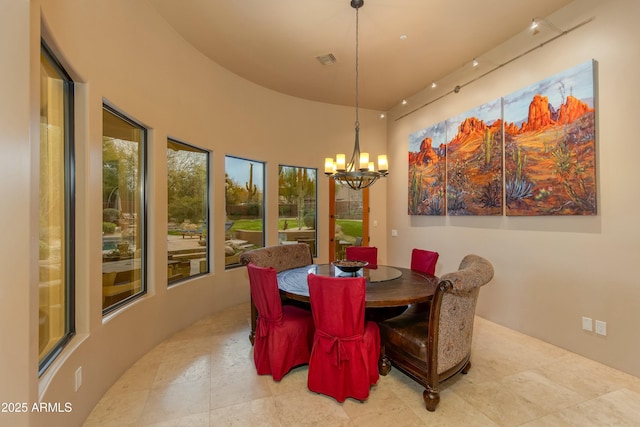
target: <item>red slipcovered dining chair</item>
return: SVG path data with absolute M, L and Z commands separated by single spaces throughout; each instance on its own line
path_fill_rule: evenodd
M 439 253 L 432 251 L 415 248 L 412 250 L 411 263 L 411 270 L 431 275 L 434 275 L 437 262 L 439 257 Z
M 311 307 L 315 325 L 314 340 L 309 364 L 308 381 L 309 390 L 330 396 L 341 402 L 350 397 L 360 400 L 367 400 L 371 386 L 377 383 L 379 378 L 378 365 L 380 350 L 380 337 L 377 323 L 365 321 L 365 296 L 366 282 L 364 277 L 338 278 L 308 274 L 308 281 Z
M 439 255 L 437 252 L 415 248 L 412 250 L 411 263 L 411 270 L 426 274 L 433 276 L 435 275 L 435 270 Z M 426 302 L 422 303 L 412 304 L 404 311 L 404 315 L 424 315 L 428 316 L 430 306 L 430 302 Z
M 254 361 L 258 375 L 271 374 L 274 380 L 278 381 L 295 366 L 308 363 L 313 339 L 314 328 L 313 319 L 310 312 L 296 306 L 282 305 L 277 283 L 276 270 L 271 267 L 259 267 L 250 262 L 247 266 L 251 294 L 258 313 L 254 346 Z
M 377 268 L 377 247 L 353 246 L 347 246 L 346 249 L 346 253 L 345 255 L 347 260 L 356 260 L 365 261 L 369 263 L 368 268 Z

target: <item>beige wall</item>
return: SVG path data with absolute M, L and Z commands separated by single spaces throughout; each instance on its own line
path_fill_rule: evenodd
M 128 366 L 166 337 L 208 313 L 247 299 L 248 289 L 244 270 L 225 271 L 222 253 L 224 234 L 224 154 L 267 161 L 268 224 L 276 224 L 277 163 L 321 168 L 325 156 L 350 149 L 353 139 L 353 110 L 284 96 L 251 84 L 214 65 L 176 36 L 143 2 L 123 0 L 19 0 L 0 3 L 0 94 L 2 199 L 5 203 L 0 222 L 5 243 L 0 250 L 3 278 L 0 287 L 0 401 L 72 402 L 73 413 L 41 416 L 19 415 L 11 418 L 10 425 L 79 425 L 101 396 Z M 407 266 L 412 246 L 434 248 L 441 253 L 438 274 L 454 269 L 463 255 L 473 251 L 489 258 L 496 266 L 496 278 L 481 294 L 478 310 L 482 316 L 637 375 L 639 311 L 640 284 L 633 270 L 639 258 L 637 213 L 640 202 L 634 171 L 639 148 L 632 128 L 639 113 L 637 104 L 640 31 L 634 21 L 640 10 L 635 0 L 580 1 L 558 17 L 567 20 L 596 16 L 588 25 L 437 102 L 399 120 L 380 121 L 373 111 L 361 111 L 361 143 L 372 152 L 389 151 L 391 176 L 372 188 L 372 243 L 380 248 L 381 262 Z M 591 58 L 598 60 L 598 148 L 599 216 L 593 217 L 488 218 L 443 218 L 407 216 L 407 134 L 508 93 Z M 79 85 L 77 98 L 78 248 L 78 334 L 41 380 L 37 375 L 37 261 L 32 254 L 37 254 L 37 148 L 38 94 L 40 20 L 46 22 L 45 36 Z M 101 166 L 101 106 L 104 99 L 150 128 L 150 226 L 151 266 L 149 295 L 105 320 L 101 316 L 100 200 Z M 165 141 L 168 135 L 213 151 L 213 274 L 166 289 Z M 319 262 L 327 260 L 327 181 L 319 179 Z M 580 331 L 582 315 L 608 322 L 607 338 Z M 73 388 L 74 371 L 83 366 L 83 387 L 76 393 Z M 277 231 L 271 226 L 267 232 L 267 244 L 277 244 Z M 400 231 L 397 238 L 387 237 L 392 229 Z
M 3 278 L 0 287 L 0 379 L 1 402 L 72 402 L 73 412 L 66 414 L 16 415 L 10 425 L 80 425 L 101 396 L 128 367 L 165 338 L 202 317 L 227 306 L 248 300 L 248 284 L 244 269 L 224 271 L 224 154 L 230 154 L 267 162 L 267 244 L 277 244 L 277 172 L 279 163 L 319 168 L 319 263 L 328 260 L 328 183 L 322 174 L 324 157 L 353 149 L 355 109 L 321 104 L 282 95 L 247 82 L 221 68 L 190 47 L 142 1 L 118 0 L 20 0 L 0 3 L 0 72 L 1 170 L 4 207 L 0 223 L 5 244 L 0 247 Z M 38 378 L 37 256 L 38 240 L 38 111 L 39 39 L 42 34 L 77 83 L 77 136 L 77 334 L 42 378 Z M 101 191 L 101 144 L 103 99 L 149 128 L 150 167 L 149 226 L 150 267 L 148 295 L 104 319 L 101 313 Z M 168 135 L 212 151 L 212 273 L 166 289 L 166 139 Z M 386 144 L 386 121 L 378 119 L 377 112 L 361 110 L 361 142 L 372 153 L 383 152 Z M 372 217 L 379 225 L 372 233 L 372 243 L 386 248 L 386 186 L 379 184 L 372 191 Z M 83 384 L 78 392 L 73 389 L 76 368 L 83 367 Z M 0 425 L 10 418 L 0 413 Z
M 34 280 L 33 261 L 29 249 L 38 238 L 31 229 L 30 180 L 31 156 L 29 142 L 30 123 L 29 116 L 30 87 L 29 72 L 30 51 L 29 46 L 29 32 L 23 30 L 13 33 L 17 27 L 4 25 L 4 21 L 19 23 L 28 29 L 29 19 L 29 3 L 25 1 L 0 3 L 0 14 L 3 25 L 0 25 L 0 56 L 2 63 L 0 68 L 0 145 L 2 152 L 0 163 L 2 182 L 0 186 L 0 198 L 3 202 L 0 224 L 0 234 L 4 243 L 0 245 L 0 270 L 2 274 L 0 281 L 0 383 L 0 402 L 18 402 L 29 401 L 38 388 L 33 369 L 35 362 L 37 374 L 37 303 L 28 290 L 28 284 Z M 29 416 L 0 413 L 0 424 L 23 426 L 28 425 Z
M 637 168 L 640 151 L 636 129 L 640 109 L 637 99 L 640 89 L 638 76 L 640 32 L 637 22 L 640 11 L 640 3 L 634 0 L 598 1 L 581 0 L 573 3 L 549 19 L 564 30 L 593 16 L 593 21 L 574 31 L 463 88 L 458 94 L 451 94 L 398 120 L 408 110 L 397 107 L 390 115 L 388 141 L 393 174 L 388 181 L 388 228 L 398 230 L 399 237 L 388 239 L 388 261 L 392 264 L 408 265 L 412 246 L 430 248 L 440 253 L 437 275 L 455 269 L 466 253 L 482 254 L 494 263 L 496 273 L 493 282 L 481 291 L 478 312 L 483 317 L 639 376 L 640 342 L 637 338 L 640 321 L 640 280 L 634 270 L 640 261 L 640 224 L 637 219 L 640 208 Z M 536 82 L 592 58 L 597 61 L 597 132 L 598 216 L 589 217 L 420 217 L 407 215 L 407 155 L 409 134 Z M 581 316 L 607 321 L 607 337 L 581 331 Z M 504 47 L 518 54 L 517 45 Z M 449 90 L 466 79 L 450 85 Z

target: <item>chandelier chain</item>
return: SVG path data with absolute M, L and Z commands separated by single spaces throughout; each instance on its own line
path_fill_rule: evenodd
M 359 8 L 363 6 L 365 0 L 351 0 L 351 6 L 356 9 L 355 41 L 355 140 L 353 154 L 348 163 L 345 154 L 337 154 L 335 163 L 332 158 L 325 158 L 325 175 L 326 175 L 342 185 L 346 185 L 355 190 L 359 190 L 367 188 L 373 184 L 379 179 L 388 176 L 388 164 L 386 155 L 378 155 L 378 161 L 379 171 L 374 171 L 373 162 L 369 162 L 368 153 L 361 153 L 359 145 Z
M 356 10 L 356 22 L 355 31 L 356 35 L 355 52 L 355 103 L 356 117 L 355 126 L 359 129 L 359 117 L 358 113 L 359 107 L 359 84 L 358 86 L 359 80 L 359 6 Z

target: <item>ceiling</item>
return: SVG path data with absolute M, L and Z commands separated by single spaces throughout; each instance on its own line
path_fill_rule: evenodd
M 350 6 L 350 0 L 146 0 L 184 39 L 209 58 L 234 73 L 261 86 L 293 96 L 326 103 L 355 106 L 356 91 L 355 72 L 356 10 Z M 359 10 L 358 99 L 360 108 L 387 111 L 412 95 L 459 69 L 493 48 L 527 29 L 533 18 L 544 18 L 572 1 L 566 0 L 367 0 Z M 330 65 L 321 65 L 316 57 L 332 53 L 337 61 Z

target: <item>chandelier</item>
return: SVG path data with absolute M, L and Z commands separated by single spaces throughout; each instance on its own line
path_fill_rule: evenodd
M 359 140 L 358 92 L 358 21 L 358 16 L 359 8 L 364 5 L 364 0 L 351 0 L 350 4 L 356 11 L 356 20 L 355 67 L 356 81 L 355 90 L 355 110 L 356 114 L 355 127 L 355 143 L 353 152 L 350 160 L 347 164 L 345 154 L 337 154 L 335 162 L 332 158 L 325 158 L 325 175 L 333 179 L 337 182 L 343 185 L 347 185 L 353 189 L 358 190 L 366 188 L 372 185 L 379 179 L 388 175 L 388 163 L 386 155 L 378 155 L 378 171 L 375 170 L 373 161 L 369 162 L 369 153 L 360 151 Z

